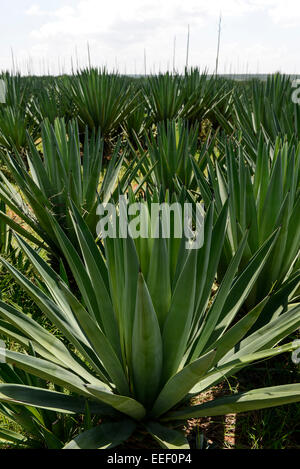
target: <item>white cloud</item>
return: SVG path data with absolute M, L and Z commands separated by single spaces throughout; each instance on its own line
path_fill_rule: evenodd
M 77 48 L 81 67 L 87 64 L 87 41 L 91 46 L 92 58 L 97 65 L 106 65 L 113 67 L 117 60 L 123 72 L 126 65 L 128 71 L 133 72 L 135 61 L 139 72 L 143 71 L 143 51 L 146 47 L 149 66 L 165 69 L 172 60 L 173 37 L 177 35 L 177 66 L 184 67 L 185 57 L 187 24 L 191 24 L 191 46 L 190 63 L 194 65 L 208 66 L 213 69 L 215 61 L 218 17 L 221 11 L 224 19 L 221 49 L 221 61 L 228 71 L 230 66 L 237 71 L 246 71 L 247 62 L 251 71 L 256 72 L 259 66 L 261 71 L 271 71 L 281 63 L 287 63 L 290 57 L 290 67 L 297 63 L 297 57 L 293 51 L 284 45 L 275 50 L 271 47 L 272 40 L 260 38 L 261 44 L 252 36 L 251 29 L 255 29 L 255 21 L 261 18 L 268 23 L 268 31 L 272 31 L 273 37 L 276 41 L 279 32 L 285 44 L 284 26 L 297 26 L 300 19 L 300 2 L 295 0 L 188 0 L 108 0 L 62 0 L 59 8 L 51 8 L 51 2 L 36 0 L 26 12 L 28 18 L 33 17 L 36 25 L 29 35 L 30 49 L 19 50 L 18 54 L 25 60 L 29 55 L 38 62 L 40 58 L 57 65 L 59 55 L 61 63 L 66 63 L 66 70 L 70 69 L 71 55 L 75 61 L 75 48 Z M 246 23 L 249 16 L 249 25 L 236 36 L 234 28 Z
M 33 5 L 27 12 L 28 15 L 37 16 L 51 16 L 53 18 L 34 31 L 35 37 L 52 37 L 50 35 L 71 33 L 76 36 L 87 32 L 94 33 L 101 32 L 108 29 L 114 24 L 121 22 L 144 22 L 156 20 L 157 22 L 164 21 L 180 23 L 184 20 L 188 20 L 192 22 L 203 19 L 208 16 L 218 16 L 222 10 L 223 16 L 241 16 L 256 9 L 257 5 L 252 5 L 253 2 L 242 0 L 216 0 L 208 2 L 205 0 L 190 0 L 184 3 L 180 0 L 152 0 L 151 2 L 146 0 L 128 0 L 125 2 L 122 0 L 110 0 L 109 2 L 96 0 L 80 0 L 74 8 L 66 7 L 51 11 L 47 10 L 43 11 L 37 4 Z
M 287 0 L 281 1 L 277 0 L 279 1 L 271 2 L 275 4 L 270 6 L 269 13 L 274 22 L 285 27 L 299 26 L 300 14 L 300 4 L 299 0 Z
M 36 4 L 34 4 L 24 13 L 28 16 L 50 17 L 55 17 L 62 18 L 67 17 L 74 14 L 75 10 L 71 7 L 67 6 L 64 6 L 55 10 L 45 10 L 41 9 L 40 5 Z
M 34 4 L 27 10 L 26 10 L 25 14 L 29 16 L 46 16 L 50 13 L 45 11 L 41 10 L 40 6 L 38 4 Z
M 133 0 L 125 2 L 118 0 L 111 0 L 108 2 L 104 2 L 96 0 L 80 0 L 75 8 L 61 8 L 52 12 L 52 19 L 46 22 L 32 33 L 35 38 L 43 39 L 58 35 L 67 36 L 65 35 L 80 36 L 83 34 L 100 34 L 110 30 L 113 27 L 136 23 L 137 25 L 150 23 L 153 26 L 161 27 L 166 23 L 170 24 L 181 23 L 184 17 L 188 18 L 194 21 L 195 17 L 199 18 L 204 13 L 195 7 L 198 2 L 191 0 L 188 6 L 182 7 L 179 1 L 164 0 L 162 3 L 160 0 L 144 1 Z M 32 11 L 41 15 L 43 12 L 35 7 Z
M 277 25 L 289 26 L 297 24 L 300 18 L 300 0 L 225 0 L 189 0 L 184 3 L 180 0 L 126 0 L 112 0 L 108 1 L 90 0 L 79 0 L 73 7 L 65 6 L 52 10 L 42 10 L 38 4 L 33 4 L 26 13 L 31 16 L 45 17 L 41 25 L 32 31 L 31 36 L 37 40 L 47 40 L 58 36 L 75 38 L 90 37 L 94 35 L 101 35 L 103 42 L 111 30 L 117 35 L 123 34 L 124 39 L 127 43 L 127 33 L 134 41 L 135 31 L 144 30 L 144 38 L 147 39 L 148 34 L 164 27 L 166 35 L 169 29 L 175 30 L 184 27 L 189 23 L 201 25 L 209 18 L 218 17 L 221 12 L 224 18 L 238 18 L 254 12 L 265 12 Z

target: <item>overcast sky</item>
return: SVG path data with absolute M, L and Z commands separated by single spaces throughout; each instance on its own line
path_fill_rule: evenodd
M 216 58 L 218 21 L 221 12 L 223 17 L 220 59 L 220 71 L 228 73 L 268 73 L 278 71 L 289 73 L 300 73 L 299 41 L 300 37 L 300 0 L 104 0 L 20 0 L 8 1 L 0 0 L 0 29 L 1 33 L 0 52 L 0 69 L 12 69 L 12 51 L 19 68 L 24 72 L 29 68 L 32 73 L 42 73 L 50 69 L 51 73 L 56 73 L 60 70 L 67 72 L 71 70 L 71 56 L 75 67 L 78 60 L 80 67 L 88 64 L 87 41 L 90 46 L 92 64 L 112 68 L 117 64 L 119 72 L 144 73 L 144 49 L 147 57 L 147 72 L 172 69 L 174 37 L 176 36 L 176 67 L 180 72 L 185 64 L 188 23 L 191 31 L 189 64 L 214 71 Z

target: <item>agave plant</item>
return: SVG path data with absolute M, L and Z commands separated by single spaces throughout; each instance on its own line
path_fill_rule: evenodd
M 125 135 L 131 144 L 135 144 L 136 137 L 137 138 L 142 140 L 147 126 L 146 117 L 146 103 L 144 97 L 141 93 L 136 92 L 134 109 L 135 107 L 135 111 L 127 115 L 122 126 L 124 130 Z M 138 87 L 136 84 L 136 88 L 138 91 Z
M 223 206 L 229 201 L 229 221 L 226 240 L 219 268 L 219 278 L 222 279 L 231 260 L 237 251 L 244 233 L 248 230 L 249 234 L 248 240 L 241 264 L 242 269 L 253 255 L 274 231 L 280 227 L 280 232 L 270 257 L 260 275 L 247 301 L 248 307 L 252 307 L 264 298 L 273 288 L 278 289 L 292 272 L 297 272 L 297 261 L 300 251 L 300 227 L 299 222 L 300 200 L 300 148 L 277 139 L 274 147 L 265 143 L 261 139 L 256 151 L 256 165 L 246 150 L 228 141 L 225 145 L 225 158 L 221 163 L 215 158 L 214 165 L 209 159 L 208 164 L 212 190 L 194 163 L 194 168 L 202 194 L 207 204 L 215 197 L 217 212 L 221 211 Z
M 8 106 L 0 107 L 0 146 L 5 150 L 21 153 L 26 148 L 27 144 L 27 132 L 30 131 L 34 135 L 31 118 L 28 114 L 24 114 L 23 110 L 22 110 Z
M 190 70 L 186 70 L 184 77 L 182 77 L 182 93 L 184 97 L 184 104 L 179 114 L 180 117 L 186 120 L 191 124 L 199 124 L 205 119 L 209 119 L 213 126 L 217 128 L 219 124 L 217 113 L 222 113 L 223 119 L 228 119 L 232 111 L 232 86 L 230 87 L 229 82 L 214 76 L 209 77 L 207 71 L 201 72 L 195 67 Z
M 65 91 L 65 80 L 61 77 L 60 80 L 56 79 L 49 80 L 45 83 L 40 83 L 40 87 L 36 89 L 30 106 L 30 110 L 36 121 L 40 123 L 47 119 L 53 126 L 57 118 L 64 118 L 66 122 L 72 119 L 75 115 L 74 103 L 70 101 L 69 97 Z
M 248 336 L 248 332 L 259 317 L 266 299 L 241 319 L 237 319 L 238 312 L 261 272 L 276 241 L 278 233 L 272 234 L 255 255 L 240 275 L 236 275 L 247 241 L 247 234 L 243 239 L 213 300 L 211 294 L 226 231 L 227 209 L 226 205 L 214 224 L 214 205 L 209 208 L 204 225 L 205 242 L 200 250 L 187 249 L 186 239 L 164 238 L 160 230 L 155 238 L 139 238 L 134 241 L 130 236 L 105 240 L 105 259 L 77 208 L 73 204 L 71 216 L 81 249 L 79 254 L 53 216 L 51 223 L 82 295 L 82 301 L 78 300 L 66 284 L 28 244 L 17 236 L 18 242 L 45 282 L 43 289 L 39 289 L 2 258 L 3 264 L 32 297 L 69 343 L 69 347 L 19 310 L 2 302 L 0 304 L 0 315 L 6 323 L 16 331 L 15 340 L 20 336 L 29 339 L 36 356 L 5 350 L 5 362 L 63 388 L 65 392 L 20 384 L 0 384 L 0 401 L 68 413 L 83 412 L 87 404 L 92 415 L 100 415 L 102 424 L 80 434 L 67 445 L 67 449 L 92 448 L 111 448 L 119 445 L 141 430 L 150 434 L 165 448 L 188 448 L 188 443 L 180 428 L 187 419 L 247 411 L 300 401 L 300 384 L 253 390 L 194 406 L 189 405 L 190 399 L 251 363 L 297 348 L 300 344 L 277 344 L 300 326 L 300 305 L 296 304 L 271 322 Z M 146 211 L 144 215 L 151 225 L 152 218 Z
M 50 125 L 49 121 L 45 121 L 42 126 L 42 153 L 41 155 L 33 140 L 29 137 L 29 150 L 27 156 L 27 162 L 31 172 L 28 172 L 20 154 L 2 156 L 18 189 L 1 173 L 0 197 L 22 222 L 18 223 L 1 211 L 0 215 L 1 219 L 17 232 L 24 236 L 38 246 L 42 246 L 57 257 L 62 254 L 55 234 L 49 221 L 49 211 L 53 214 L 67 234 L 69 238 L 76 242 L 76 238 L 68 211 L 70 197 L 83 215 L 89 227 L 96 236 L 96 229 L 97 219 L 96 212 L 99 201 L 109 201 L 116 184 L 122 163 L 122 156 L 119 157 L 120 144 L 116 146 L 112 158 L 107 167 L 105 175 L 100 186 L 100 178 L 102 170 L 103 152 L 103 142 L 99 134 L 92 133 L 90 140 L 87 131 L 84 146 L 80 146 L 78 125 L 75 120 L 66 127 L 64 119 L 56 119 L 54 127 Z
M 232 81 L 218 77 L 219 78 L 215 78 L 214 90 L 215 98 L 210 110 L 207 115 L 207 117 L 212 124 L 214 129 L 220 128 L 226 130 L 234 121 L 234 98 L 237 92 L 238 85 L 233 79 Z
M 100 130 L 103 137 L 106 140 L 113 136 L 120 127 L 134 110 L 136 105 L 135 99 L 136 95 L 135 89 L 126 77 L 122 77 L 116 74 L 109 74 L 106 70 L 90 69 L 86 69 L 71 79 L 68 87 L 66 87 L 66 92 L 74 103 L 76 108 L 76 113 L 79 117 L 79 121 L 83 129 L 88 126 L 90 130 Z
M 12 239 L 12 235 L 11 231 L 7 225 L 3 220 L 0 220 L 0 253 L 5 254 L 12 250 L 11 249 L 12 245 L 11 244 Z M 7 208 L 4 202 L 0 201 L 0 209 L 2 213 L 6 213 Z
M 140 157 L 143 161 L 140 168 L 142 176 L 139 187 L 146 181 L 150 189 L 161 188 L 164 192 L 168 191 L 171 193 L 178 191 L 182 185 L 189 190 L 193 190 L 197 189 L 197 184 L 194 174 L 191 158 L 195 160 L 199 168 L 205 169 L 207 162 L 207 155 L 214 151 L 215 137 L 209 134 L 204 142 L 199 143 L 199 125 L 190 126 L 184 121 L 180 119 L 177 121 L 173 120 L 158 124 L 157 129 L 157 134 L 151 133 L 145 133 L 145 143 L 144 147 L 138 140 L 138 150 Z M 132 147 L 133 154 L 136 155 L 136 150 Z
M 80 427 L 87 429 L 91 429 L 91 422 L 85 421 L 78 416 L 74 416 L 69 414 L 61 414 L 52 411 L 25 406 L 21 408 L 13 403 L 8 402 L 0 403 L 0 416 L 7 425 L 1 425 L 0 432 L 0 446 L 9 446 L 10 448 L 43 449 L 62 449 L 68 441 L 73 438 L 77 434 Z M 46 382 L 8 364 L 0 364 L 0 379 L 2 383 L 8 383 L 18 385 L 36 386 L 46 390 L 48 386 Z M 15 330 L 2 321 L 0 321 L 0 333 L 8 334 L 12 337 L 16 334 Z M 23 340 L 19 332 L 19 339 L 23 341 L 23 345 L 30 354 L 30 341 L 23 336 Z M 55 390 L 59 390 L 58 386 Z
M 5 99 L 5 103 L 9 106 L 13 107 L 17 106 L 22 109 L 25 110 L 31 97 L 33 84 L 33 80 L 29 77 L 25 78 L 18 74 L 12 75 L 8 72 L 1 75 L 1 79 L 4 81 L 5 85 L 6 94 Z
M 0 145 L 4 150 L 15 151 L 15 149 L 20 152 L 25 149 L 27 145 L 26 132 L 30 132 L 35 137 L 36 131 L 36 127 L 28 106 L 31 98 L 30 87 L 30 82 L 25 80 L 20 75 L 12 76 L 8 73 L 1 77 L 5 84 L 6 95 L 4 104 L 0 104 Z
M 273 141 L 279 136 L 282 138 L 286 137 L 290 140 L 295 137 L 299 139 L 299 124 L 300 112 L 299 105 L 293 102 L 292 95 L 294 91 L 290 77 L 284 75 L 276 74 L 268 77 L 267 82 L 262 82 L 258 80 L 252 81 L 251 85 L 250 92 L 246 89 L 242 94 L 236 95 L 234 101 L 236 126 L 240 131 L 242 135 L 257 142 L 261 129 L 267 137 Z
M 177 75 L 174 76 L 168 73 L 164 74 L 160 74 L 157 76 L 152 76 L 147 80 L 145 82 L 143 86 L 143 91 L 147 107 L 147 111 L 149 118 L 149 126 L 152 124 L 156 124 L 177 118 L 184 102 L 184 94 L 182 93 L 181 78 Z
M 185 76 L 173 75 L 168 73 L 150 77 L 144 84 L 144 95 L 148 106 L 149 123 L 156 124 L 179 118 L 185 119 L 191 125 L 199 124 L 205 119 L 213 117 L 214 108 L 219 106 L 219 113 L 221 110 L 228 115 L 229 99 L 230 91 L 225 92 L 226 83 L 214 77 L 209 78 L 207 72 L 202 73 L 196 68 L 185 72 Z M 221 103 L 225 103 L 226 99 L 228 104 L 221 107 Z

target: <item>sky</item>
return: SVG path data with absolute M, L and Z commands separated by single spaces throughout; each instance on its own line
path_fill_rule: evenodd
M 187 33 L 190 24 L 189 66 L 196 66 L 214 73 L 216 61 L 219 17 L 222 15 L 219 73 L 271 73 L 279 71 L 290 74 L 300 73 L 300 56 L 299 52 L 300 36 L 300 0 L 104 0 L 16 0 L 9 2 L 0 0 L 0 70 L 16 68 L 23 73 L 69 73 L 74 68 L 88 66 L 88 43 L 90 52 L 90 61 L 93 66 L 106 67 L 111 70 L 117 68 L 121 73 L 140 74 L 144 72 L 146 55 L 146 71 L 154 73 L 173 69 L 174 45 L 176 70 L 181 72 L 186 65 Z

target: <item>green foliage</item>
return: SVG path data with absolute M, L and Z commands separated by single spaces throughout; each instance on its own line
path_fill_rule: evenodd
M 3 267 L 0 272 L 0 334 L 7 341 L 6 364 L 0 365 L 0 412 L 8 425 L 1 425 L 0 441 L 13 447 L 82 448 L 111 448 L 120 445 L 134 435 L 148 435 L 164 448 L 189 448 L 188 441 L 181 430 L 187 419 L 243 412 L 300 401 L 299 384 L 285 380 L 274 383 L 255 383 L 255 389 L 247 392 L 249 381 L 241 392 L 195 406 L 189 405 L 190 399 L 231 377 L 249 365 L 299 348 L 299 342 L 282 343 L 300 327 L 300 257 L 299 205 L 300 190 L 299 107 L 292 102 L 293 87 L 290 78 L 277 74 L 263 81 L 236 82 L 191 69 L 180 75 L 168 73 L 137 79 L 109 73 L 105 70 L 86 69 L 70 77 L 43 78 L 2 75 L 7 87 L 6 104 L 0 104 L 1 181 L 0 186 L 0 245 Z M 148 237 L 106 239 L 96 238 L 97 210 L 99 202 L 117 201 L 118 196 L 128 194 L 130 202 L 146 202 L 145 219 L 151 227 L 150 203 L 202 201 L 205 210 L 204 245 L 198 250 L 187 250 L 185 237 L 155 238 L 149 230 Z M 197 435 L 193 447 L 208 448 L 204 437 Z
M 214 124 L 218 127 L 218 120 L 216 116 L 216 111 L 223 114 L 223 118 L 230 115 L 232 111 L 230 98 L 232 91 L 227 82 L 219 79 L 213 76 L 209 77 L 206 71 L 202 73 L 197 69 L 186 70 L 184 76 L 172 75 L 168 73 L 150 77 L 145 82 L 143 86 L 144 95 L 147 105 L 149 124 L 165 123 L 170 120 L 181 118 L 187 121 L 191 125 L 199 124 L 205 119 L 211 119 Z
M 73 351 L 68 350 L 61 341 L 20 311 L 0 302 L 0 314 L 4 322 L 18 330 L 23 342 L 29 339 L 36 356 L 6 350 L 6 362 L 69 391 L 69 394 L 26 385 L 0 385 L 0 400 L 42 408 L 55 410 L 61 413 L 77 411 L 83 399 L 95 407 L 90 412 L 119 422 L 120 434 L 111 422 L 82 434 L 66 448 L 104 448 L 117 446 L 141 426 L 166 447 L 188 447 L 185 437 L 168 426 L 171 421 L 184 421 L 189 418 L 270 407 L 300 400 L 299 385 L 289 385 L 255 390 L 193 407 L 186 406 L 189 397 L 198 394 L 253 362 L 296 349 L 299 343 L 276 345 L 300 326 L 299 303 L 269 323 L 246 336 L 259 316 L 267 300 L 256 306 L 252 312 L 237 322 L 237 315 L 263 268 L 278 237 L 276 232 L 269 237 L 242 272 L 236 275 L 249 236 L 244 237 L 230 264 L 214 300 L 210 301 L 212 288 L 220 257 L 225 236 L 227 213 L 226 204 L 217 220 L 213 222 L 214 206 L 210 207 L 205 220 L 206 242 L 200 250 L 187 250 L 184 239 L 164 239 L 161 234 L 157 239 L 105 239 L 105 260 L 76 207 L 73 203 L 71 216 L 82 252 L 78 254 L 53 216 L 51 224 L 71 269 L 82 297 L 80 302 L 65 283 L 27 243 L 18 238 L 19 244 L 44 280 L 46 288 L 43 292 L 3 259 L 3 264 L 32 297 L 47 317 L 62 333 L 73 347 Z M 152 281 L 153 275 L 157 275 L 157 282 L 169 287 L 168 304 L 158 295 L 164 295 Z
M 29 104 L 31 95 L 30 88 L 30 82 L 22 78 L 20 75 L 12 76 L 8 73 L 0 77 L 5 83 L 6 94 L 5 98 L 6 102 L 0 105 L 0 149 L 1 147 L 5 150 L 22 152 L 27 146 L 26 132 L 30 132 L 35 139 L 36 134 L 36 127 L 29 109 Z
M 219 278 L 222 279 L 233 256 L 236 252 L 245 232 L 249 231 L 248 241 L 244 252 L 241 268 L 245 266 L 253 255 L 276 229 L 280 229 L 279 235 L 269 259 L 260 275 L 252 292 L 247 301 L 248 307 L 252 308 L 271 292 L 271 288 L 277 290 L 293 274 L 300 273 L 296 265 L 300 250 L 300 227 L 299 222 L 300 200 L 300 148 L 277 139 L 273 147 L 260 140 L 257 148 L 255 165 L 247 152 L 239 145 L 232 144 L 230 141 L 225 143 L 225 154 L 221 165 L 216 157 L 213 164 L 209 161 L 209 176 L 211 183 L 212 190 L 202 176 L 200 183 L 204 188 L 203 193 L 207 194 L 211 191 L 211 197 L 215 198 L 218 213 L 229 200 L 229 220 L 226 240 L 219 269 Z
M 157 76 L 151 76 L 144 84 L 143 90 L 147 106 L 147 110 L 150 122 L 155 124 L 169 120 L 175 119 L 178 117 L 180 110 L 183 106 L 184 98 L 181 87 L 181 78 L 176 75 L 174 76 L 168 73 L 166 74 L 161 74 Z
M 251 83 L 250 90 L 244 90 L 241 94 L 236 96 L 234 101 L 236 126 L 241 133 L 242 137 L 253 142 L 257 142 L 261 129 L 269 139 L 274 142 L 278 136 L 282 138 L 287 137 L 290 141 L 294 138 L 299 139 L 300 106 L 292 101 L 292 94 L 294 90 L 290 77 L 279 74 L 268 76 L 266 83 L 255 79 Z
M 116 146 L 114 153 L 100 185 L 103 160 L 103 142 L 99 134 L 92 133 L 90 139 L 86 131 L 84 145 L 80 144 L 78 127 L 76 122 L 70 122 L 67 128 L 63 119 L 57 119 L 52 127 L 47 120 L 42 125 L 42 155 L 35 145 L 33 140 L 29 137 L 29 150 L 26 156 L 26 161 L 30 169 L 29 173 L 20 154 L 10 155 L 3 155 L 5 162 L 18 189 L 1 173 L 2 183 L 0 190 L 1 198 L 7 205 L 29 228 L 28 230 L 12 220 L 4 212 L 0 213 L 1 218 L 13 229 L 37 245 L 46 249 L 57 255 L 61 253 L 55 234 L 49 221 L 50 213 L 55 217 L 70 239 L 75 242 L 76 238 L 71 220 L 68 211 L 70 197 L 83 215 L 88 225 L 96 237 L 97 220 L 96 211 L 99 200 L 108 201 L 114 191 L 123 159 L 119 155 L 120 145 Z
M 195 161 L 200 168 L 204 169 L 207 164 L 207 155 L 213 152 L 215 142 L 215 138 L 208 134 L 206 140 L 199 145 L 199 140 L 200 132 L 197 124 L 189 128 L 188 124 L 184 121 L 180 119 L 177 121 L 173 120 L 158 124 L 156 134 L 151 132 L 149 136 L 145 134 L 145 142 L 144 147 L 139 140 L 137 146 L 142 163 L 140 169 L 142 176 L 142 182 L 146 181 L 148 188 L 152 191 L 160 187 L 164 192 L 168 191 L 172 194 L 174 192 L 179 192 L 182 185 L 190 190 L 197 190 L 197 182 L 195 178 L 191 158 Z M 133 154 L 136 155 L 136 149 L 132 147 Z
M 62 449 L 68 441 L 74 437 L 80 428 L 84 429 L 84 422 L 73 416 L 68 414 L 61 414 L 46 410 L 25 406 L 21 407 L 9 402 L 0 403 L 0 415 L 7 423 L 5 427 L 1 427 L 0 432 L 0 447 L 5 445 L 11 448 L 17 448 L 36 449 L 40 448 L 49 449 Z M 24 385 L 41 387 L 43 389 L 47 389 L 47 384 L 46 382 L 8 364 L 0 364 L 0 382 L 10 383 L 16 386 Z M 10 430 L 9 426 L 13 426 L 14 430 Z
M 0 220 L 0 251 L 2 255 L 8 253 L 12 250 L 12 243 L 11 245 L 12 234 L 7 224 L 2 220 Z M 6 206 L 4 202 L 0 200 L 0 208 L 1 212 L 6 213 Z
M 104 140 L 114 136 L 121 126 L 134 110 L 136 105 L 135 99 L 136 91 L 129 81 L 122 77 L 116 74 L 112 75 L 105 70 L 93 69 L 86 69 L 79 74 L 71 77 L 69 85 L 64 89 L 76 106 L 76 112 L 83 129 L 88 126 L 90 130 L 100 130 Z
M 72 119 L 75 113 L 74 105 L 65 91 L 65 86 L 66 79 L 63 77 L 59 79 L 50 79 L 45 83 L 41 81 L 40 86 L 36 88 L 33 96 L 33 100 L 30 107 L 31 112 L 37 122 L 41 124 L 46 118 L 53 126 L 57 118 L 64 118 L 66 122 Z

